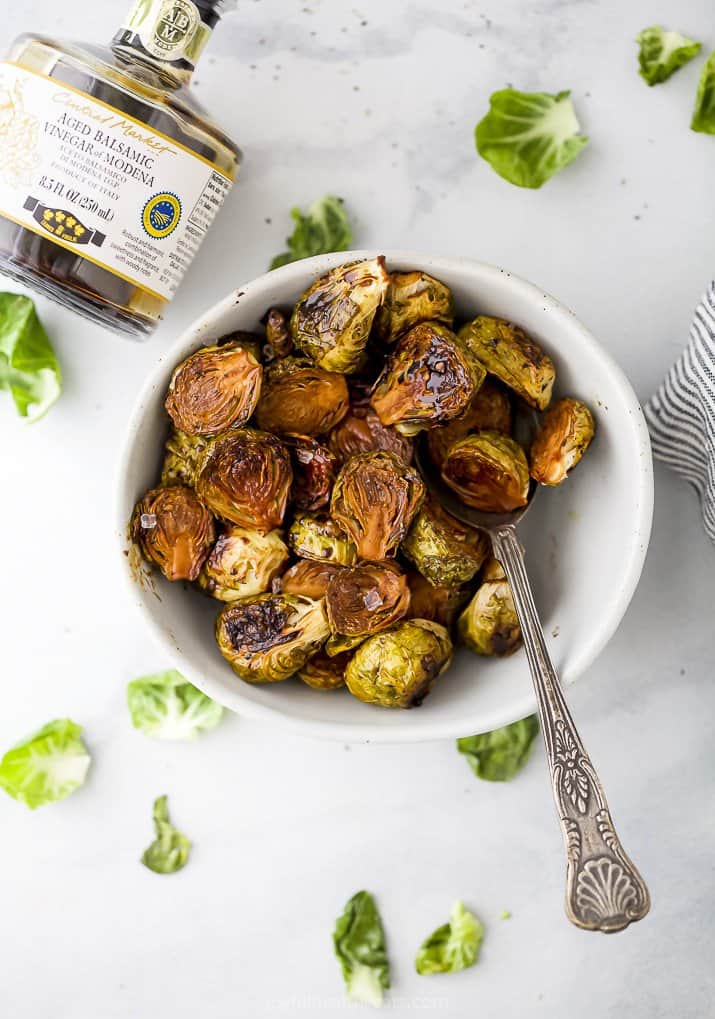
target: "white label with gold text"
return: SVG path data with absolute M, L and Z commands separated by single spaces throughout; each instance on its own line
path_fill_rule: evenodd
M 0 62 L 0 214 L 109 270 L 129 282 L 167 300 L 172 297 L 231 186 L 231 180 L 214 165 L 117 109 L 52 79 L 9 63 Z

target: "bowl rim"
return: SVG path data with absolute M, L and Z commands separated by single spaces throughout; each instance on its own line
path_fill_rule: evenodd
M 194 685 L 229 710 L 249 718 L 269 722 L 322 739 L 353 743 L 414 743 L 453 738 L 500 727 L 536 711 L 536 699 L 533 690 L 505 708 L 493 710 L 476 728 L 467 722 L 456 731 L 454 721 L 423 718 L 418 727 L 364 723 L 360 724 L 308 718 L 285 711 L 283 707 L 257 703 L 247 699 L 238 708 L 223 698 L 221 689 L 214 691 L 212 680 L 196 670 L 188 657 L 173 644 L 169 634 L 145 610 L 138 596 L 138 585 L 127 562 L 126 552 L 128 484 L 127 471 L 147 408 L 169 364 L 177 364 L 185 348 L 202 339 L 207 330 L 247 292 L 265 289 L 269 280 L 278 281 L 311 275 L 316 277 L 346 260 L 371 258 L 380 252 L 389 263 L 411 264 L 431 273 L 477 270 L 483 278 L 508 277 L 509 285 L 578 332 L 584 345 L 602 362 L 633 423 L 634 434 L 640 453 L 637 480 L 637 517 L 632 521 L 633 535 L 618 594 L 588 641 L 574 654 L 565 686 L 570 686 L 590 667 L 615 634 L 636 591 L 647 553 L 652 524 L 654 500 L 653 466 L 649 434 L 640 403 L 623 370 L 570 309 L 537 285 L 500 267 L 465 256 L 433 256 L 409 250 L 389 249 L 361 249 L 318 255 L 271 270 L 239 286 L 196 317 L 156 361 L 134 401 L 126 427 L 115 474 L 115 531 L 120 546 L 123 580 L 132 602 L 173 666 L 180 670 Z

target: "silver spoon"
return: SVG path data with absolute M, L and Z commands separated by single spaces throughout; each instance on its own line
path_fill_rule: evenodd
M 571 922 L 583 929 L 616 932 L 645 917 L 650 907 L 649 892 L 638 871 L 624 850 L 616 833 L 601 783 L 578 735 L 548 650 L 525 568 L 524 553 L 517 534 L 516 526 L 533 503 L 537 486 L 532 481 L 528 505 L 514 512 L 501 514 L 483 512 L 465 505 L 443 481 L 420 440 L 416 445 L 417 464 L 430 491 L 453 516 L 469 526 L 487 532 L 491 539 L 495 558 L 501 563 L 511 588 L 534 685 L 554 797 L 563 835 L 567 859 L 565 912 Z

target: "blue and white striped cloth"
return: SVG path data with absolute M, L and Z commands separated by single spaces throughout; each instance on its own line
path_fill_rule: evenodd
M 715 541 L 715 282 L 713 282 L 696 308 L 688 345 L 668 373 L 664 381 L 644 408 L 651 435 L 654 455 L 690 482 L 695 488 L 700 498 L 705 529 L 711 540 Z

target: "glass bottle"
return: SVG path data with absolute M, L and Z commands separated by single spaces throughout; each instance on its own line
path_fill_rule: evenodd
M 140 337 L 153 331 L 232 184 L 242 154 L 235 144 L 214 124 L 188 90 L 193 69 L 214 25 L 235 0 L 137 0 L 109 48 L 60 42 L 34 33 L 19 36 L 0 68 L 0 271 L 115 331 Z

